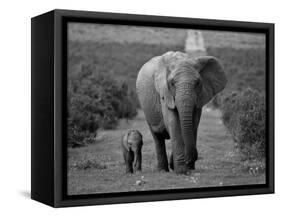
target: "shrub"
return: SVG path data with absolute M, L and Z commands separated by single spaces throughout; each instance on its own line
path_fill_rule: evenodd
M 265 114 L 265 99 L 264 95 L 255 90 L 250 88 L 243 91 L 237 91 L 229 93 L 223 97 L 221 106 L 222 114 L 222 118 L 223 122 L 231 134 L 234 140 L 237 144 L 238 148 L 241 152 L 247 159 L 256 158 L 261 158 L 264 156 L 265 146 L 265 123 L 266 119 Z
M 87 65 L 83 65 L 78 73 L 74 74 L 70 74 L 68 84 L 69 84 L 68 91 L 68 144 L 73 147 L 77 147 L 82 146 L 88 143 L 92 143 L 96 137 L 97 131 L 100 127 L 107 129 L 111 129 L 117 126 L 118 119 L 125 118 L 133 118 L 137 113 L 137 106 L 132 102 L 136 99 L 132 99 L 133 96 L 126 83 L 116 81 L 109 76 L 105 76 L 102 72 L 99 71 L 97 66 L 93 64 L 89 64 Z
M 100 125 L 100 119 L 99 115 L 94 112 L 94 108 L 92 105 L 92 100 L 88 97 L 84 95 L 75 93 L 77 94 L 69 94 L 68 111 L 68 145 L 72 147 L 79 147 L 83 146 L 87 143 L 92 143 L 96 136 L 96 132 Z

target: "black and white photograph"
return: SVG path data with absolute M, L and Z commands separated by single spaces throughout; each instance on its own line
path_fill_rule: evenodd
M 22 216 L 25 212 L 30 217 L 63 217 L 92 216 L 111 217 L 177 217 L 181 216 L 234 217 L 267 217 L 280 212 L 281 192 L 277 186 L 281 181 L 280 135 L 281 123 L 281 84 L 281 60 L 281 33 L 280 2 L 263 0 L 257 2 L 241 0 L 230 1 L 218 0 L 207 1 L 199 0 L 194 1 L 176 0 L 171 1 L 151 0 L 132 1 L 128 0 L 78 1 L 60 0 L 28 1 L 3 1 L 1 14 L 1 108 L 1 185 L 1 216 Z
M 88 195 L 92 194 L 202 188 L 266 184 L 266 149 L 267 145 L 266 130 L 266 34 L 260 33 L 216 30 L 175 28 L 76 22 L 67 22 L 67 195 Z

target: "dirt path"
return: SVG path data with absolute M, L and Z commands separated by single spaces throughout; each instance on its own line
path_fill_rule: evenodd
M 135 119 L 128 122 L 121 121 L 117 130 L 108 130 L 99 132 L 96 143 L 83 148 L 69 149 L 69 157 L 68 190 L 69 194 L 85 194 L 107 192 L 123 192 L 130 191 L 149 190 L 202 187 L 253 184 L 265 183 L 265 173 L 253 174 L 251 169 L 252 165 L 248 162 L 241 162 L 238 155 L 235 151 L 233 142 L 230 136 L 226 131 L 220 119 L 220 112 L 206 108 L 203 112 L 199 128 L 198 141 L 198 145 L 199 159 L 196 164 L 196 169 L 190 176 L 178 175 L 172 172 L 166 173 L 160 173 L 155 171 L 156 161 L 152 137 L 145 121 L 143 112 L 139 111 L 138 115 Z M 121 155 L 120 146 L 121 135 L 125 130 L 131 128 L 139 129 L 143 135 L 144 140 L 143 153 L 143 169 L 142 173 L 131 175 L 125 174 L 125 166 Z M 171 144 L 167 140 L 167 146 L 168 156 L 171 152 Z M 139 180 L 143 180 L 138 185 L 135 183 Z

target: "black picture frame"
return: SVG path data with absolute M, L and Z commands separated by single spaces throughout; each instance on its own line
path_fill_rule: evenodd
M 31 169 L 32 174 L 31 181 L 31 198 L 54 207 L 61 207 L 121 203 L 198 198 L 230 196 L 274 193 L 274 23 L 263 23 L 232 21 L 170 17 L 123 14 L 79 11 L 63 10 L 54 10 L 33 18 L 31 22 L 31 40 L 32 62 L 31 67 L 32 89 L 32 120 Z M 266 109 L 267 113 L 266 134 L 268 144 L 266 152 L 266 184 L 222 187 L 215 187 L 171 190 L 117 193 L 67 196 L 66 191 L 66 145 L 66 100 L 67 40 L 67 31 L 66 24 L 71 21 L 89 23 L 123 24 L 127 25 L 178 28 L 187 28 L 207 30 L 222 30 L 239 32 L 266 33 Z

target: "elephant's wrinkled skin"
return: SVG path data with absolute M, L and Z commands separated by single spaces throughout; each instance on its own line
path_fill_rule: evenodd
M 189 58 L 187 54 L 180 52 L 174 52 L 170 51 L 160 56 L 155 57 L 145 63 L 139 72 L 136 84 L 137 91 L 141 106 L 144 112 L 146 120 L 150 128 L 155 143 L 158 166 L 159 171 L 169 171 L 165 143 L 165 139 L 171 139 L 172 147 L 172 151 L 170 163 L 170 168 L 179 174 L 185 174 L 191 169 L 195 169 L 195 162 L 198 157 L 196 145 L 197 131 L 203 106 L 213 98 L 216 94 L 224 89 L 227 81 L 222 66 L 216 58 L 209 56 L 195 58 Z
M 128 130 L 122 137 L 121 143 L 121 147 L 126 166 L 126 173 L 133 173 L 135 169 L 135 171 L 141 171 L 142 157 L 141 149 L 142 149 L 143 142 L 141 133 L 137 130 Z

